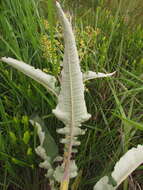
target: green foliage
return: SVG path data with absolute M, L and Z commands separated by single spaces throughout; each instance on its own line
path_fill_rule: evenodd
M 105 69 L 109 71 L 117 70 L 117 74 L 112 83 L 108 79 L 108 84 L 103 80 L 91 82 L 86 84 L 86 97 L 88 109 L 92 116 L 91 120 L 83 126 L 88 130 L 85 138 L 81 138 L 81 146 L 79 149 L 79 153 L 76 159 L 78 163 L 79 168 L 85 168 L 79 182 L 79 189 L 92 189 L 93 185 L 99 178 L 110 171 L 116 161 L 122 153 L 132 145 L 142 143 L 142 134 L 140 131 L 142 123 L 142 114 L 141 110 L 143 109 L 142 89 L 143 45 L 143 29 L 141 25 L 128 24 L 124 18 L 115 10 L 115 14 L 101 3 L 99 1 L 93 10 L 90 6 L 88 11 L 86 6 L 82 11 L 77 12 L 78 17 L 72 19 L 77 25 L 74 25 L 78 48 L 81 62 L 82 70 L 86 71 L 89 70 L 102 71 Z M 36 133 L 28 121 L 31 114 L 36 113 L 42 116 L 49 131 L 57 142 L 57 135 L 55 132 L 55 128 L 63 125 L 54 119 L 51 111 L 55 106 L 55 99 L 39 85 L 21 74 L 6 66 L 0 64 L 0 126 L 1 130 L 0 135 L 0 160 L 1 166 L 0 185 L 2 189 L 7 189 L 12 186 L 18 189 L 39 189 L 41 186 L 35 182 L 46 184 L 46 182 L 42 180 L 43 176 L 38 168 L 40 161 L 35 154 L 34 150 L 37 144 Z M 59 34 L 61 33 L 58 24 L 53 30 L 54 39 L 56 42 L 52 40 L 51 33 L 46 28 L 42 21 L 44 14 L 44 19 L 48 20 L 46 6 L 40 5 L 35 1 L 21 0 L 1 1 L 0 6 L 0 56 L 12 56 L 44 70 L 53 74 L 59 77 L 59 65 L 63 55 L 62 40 Z M 53 49 L 47 53 L 52 57 L 44 58 L 44 52 L 43 45 L 41 41 L 41 35 L 46 35 Z M 135 172 L 134 179 L 142 183 L 142 178 Z M 57 41 L 62 45 L 58 50 L 57 55 L 59 56 L 55 57 L 55 50 L 57 47 Z M 126 133 L 126 141 L 124 141 L 124 134 Z M 54 58 L 56 64 L 52 65 Z M 43 13 L 42 6 L 45 8 Z M 22 182 L 20 178 L 25 179 Z
M 44 138 L 43 146 L 45 150 L 47 155 L 51 158 L 53 159 L 56 158 L 57 154 L 58 156 L 58 148 L 53 138 L 50 134 L 48 130 L 48 127 L 46 126 L 45 125 L 41 118 L 38 116 L 33 116 L 35 117 L 31 117 L 32 125 L 36 125 L 37 122 L 40 126 L 42 130 L 43 132 L 44 130 L 45 136 L 45 140 Z

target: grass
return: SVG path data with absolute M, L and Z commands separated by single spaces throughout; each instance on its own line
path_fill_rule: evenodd
M 92 113 L 92 118 L 82 126 L 88 130 L 84 138 L 80 137 L 82 142 L 76 158 L 80 172 L 79 178 L 72 181 L 76 188 L 90 190 L 99 178 L 105 174 L 109 174 L 118 158 L 131 147 L 142 143 L 142 114 L 143 106 L 142 95 L 143 87 L 142 89 L 143 78 L 142 74 L 143 64 L 143 39 L 142 35 L 143 29 L 141 25 L 137 25 L 131 28 L 132 24 L 127 23 L 123 14 L 119 14 L 126 9 L 119 6 L 115 12 L 105 6 L 103 2 L 99 2 L 92 9 L 93 2 L 87 4 L 85 1 L 84 10 L 81 9 L 83 5 L 78 6 L 73 11 L 77 16 L 73 17 L 74 29 L 76 34 L 82 70 L 105 71 L 110 72 L 116 70 L 116 76 L 111 79 L 96 80 L 86 84 L 86 99 L 89 113 Z M 48 189 L 48 183 L 44 176 L 44 171 L 38 168 L 40 161 L 34 150 L 37 144 L 36 132 L 29 122 L 31 115 L 38 114 L 43 119 L 55 141 L 58 143 L 59 137 L 56 132 L 56 128 L 62 125 L 51 113 L 56 104 L 54 97 L 46 91 L 38 84 L 6 65 L 1 63 L 0 66 L 0 161 L 1 168 L 0 185 L 1 190 L 27 190 L 32 189 L 39 190 Z M 18 0 L 2 1 L 0 7 L 0 56 L 10 56 L 24 61 L 58 77 L 59 73 L 60 61 L 62 61 L 63 51 L 61 32 L 59 24 L 55 22 L 54 8 L 51 1 L 39 3 L 39 1 Z M 125 185 L 119 188 L 125 190 L 134 190 L 138 185 L 143 188 L 142 181 L 141 170 L 137 170 L 128 180 L 128 189 Z M 46 28 L 45 19 L 49 21 Z M 51 48 L 46 49 L 47 46 Z

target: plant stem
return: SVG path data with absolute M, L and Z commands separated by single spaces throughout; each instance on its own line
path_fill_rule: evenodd
M 69 182 L 70 174 L 70 170 L 69 172 L 70 168 L 70 161 L 71 155 L 72 145 L 71 144 L 73 143 L 68 144 L 70 145 L 65 145 L 64 159 L 64 163 L 63 163 L 65 167 L 64 174 L 62 182 L 61 180 L 60 190 L 68 190 Z M 68 138 L 67 136 L 66 138 Z
M 69 182 L 68 180 L 63 180 L 65 181 L 62 181 L 60 186 L 60 190 L 68 190 Z

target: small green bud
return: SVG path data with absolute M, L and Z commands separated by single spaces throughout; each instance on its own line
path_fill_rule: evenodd
M 15 134 L 11 131 L 10 130 L 9 135 L 13 143 L 16 143 L 17 139 Z
M 30 146 L 27 150 L 27 155 L 29 156 L 33 154 L 32 149 Z
M 29 131 L 26 131 L 23 136 L 23 140 L 25 144 L 28 144 L 30 139 L 30 135 Z

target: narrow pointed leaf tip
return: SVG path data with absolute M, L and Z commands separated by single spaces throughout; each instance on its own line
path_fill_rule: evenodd
M 99 78 L 110 77 L 116 73 L 116 71 L 112 73 L 106 73 L 108 74 L 104 73 L 97 73 L 92 71 L 88 71 L 84 73 L 83 74 L 83 80 L 84 82 L 88 80 Z
M 106 190 L 110 189 L 113 190 L 117 189 L 118 186 L 134 171 L 139 165 L 143 163 L 143 145 L 138 145 L 137 148 L 133 148 L 126 153 L 121 158 L 116 164 L 114 168 L 114 170 L 111 175 L 113 179 L 114 179 L 117 184 L 115 187 L 109 184 L 109 178 L 106 176 L 105 176 L 98 181 L 94 187 L 94 190 Z
M 54 76 L 47 74 L 43 72 L 39 69 L 35 69 L 35 68 L 21 61 L 19 61 L 15 59 L 8 57 L 9 58 L 5 57 L 1 57 L 3 58 L 0 58 L 0 61 L 4 62 L 15 68 L 31 78 L 43 85 L 46 89 L 50 91 L 57 96 L 57 91 L 58 91 L 55 86 L 56 80 L 56 78 Z
M 83 75 L 83 79 L 84 83 L 85 81 L 97 78 L 100 78 L 109 77 L 115 74 L 117 72 L 107 73 L 108 74 L 102 73 L 98 73 L 90 71 L 88 71 L 84 73 Z

